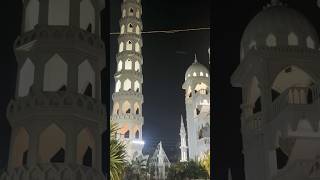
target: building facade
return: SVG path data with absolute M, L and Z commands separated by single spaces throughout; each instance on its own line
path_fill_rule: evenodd
M 142 8 L 140 0 L 124 0 L 121 6 L 122 17 L 119 22 L 120 26 L 120 34 L 118 38 L 118 42 L 119 48 L 116 57 L 117 69 L 114 76 L 115 80 L 115 90 L 112 96 L 113 102 L 113 109 L 111 117 L 111 121 L 117 123 L 119 128 L 118 133 L 118 138 L 122 140 L 126 144 L 127 158 L 129 160 L 143 154 L 142 151 L 144 144 L 142 137 L 142 128 L 144 121 L 142 113 L 143 96 L 142 91 L 142 85 L 143 81 L 142 68 L 143 60 L 141 47 L 143 46 L 141 32 L 143 28 L 141 18 L 142 12 Z
M 253 18 L 244 31 L 241 42 L 240 64 L 232 76 L 231 81 L 233 86 L 242 88 L 242 105 L 241 126 L 243 141 L 243 151 L 245 159 L 245 171 L 247 180 L 295 180 L 320 179 L 319 159 L 320 141 L 319 125 L 320 115 L 320 63 L 319 38 L 316 30 L 310 22 L 299 12 L 277 1 L 273 1 Z
M 187 70 L 185 74 L 185 81 L 182 87 L 185 91 L 186 116 L 187 128 L 188 157 L 188 159 L 197 160 L 203 157 L 204 153 L 210 151 L 210 74 L 208 69 L 197 61 L 196 55 L 194 62 Z
M 160 141 L 154 153 L 149 160 L 149 173 L 154 176 L 150 179 L 163 180 L 167 178 L 168 171 L 171 165 L 171 164 L 162 146 L 162 142 Z
M 106 126 L 105 115 L 105 109 L 101 102 L 100 74 L 105 65 L 105 46 L 100 37 L 100 13 L 104 6 L 104 0 L 24 0 L 23 5 L 22 34 L 15 40 L 14 49 L 18 66 L 15 97 L 10 102 L 7 109 L 7 117 L 12 128 L 9 159 L 7 172 L 0 176 L 0 180 L 51 179 L 104 179 L 101 167 L 102 163 L 101 138 Z

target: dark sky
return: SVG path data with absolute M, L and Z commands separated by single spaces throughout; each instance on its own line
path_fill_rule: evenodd
M 185 117 L 185 113 L 184 92 L 182 88 L 185 72 L 194 60 L 194 53 L 197 53 L 198 61 L 209 67 L 209 60 L 208 51 L 210 40 L 210 30 L 205 30 L 196 32 L 185 32 L 173 34 L 142 34 L 143 44 L 142 52 L 144 61 L 143 68 L 143 77 L 144 81 L 143 86 L 144 103 L 142 108 L 144 119 L 143 134 L 143 138 L 146 142 L 144 152 L 149 154 L 153 152 L 160 140 L 171 162 L 176 161 L 180 152 L 179 147 L 180 139 L 179 135 L 180 125 L 180 113 Z M 142 0 L 142 18 L 144 31 L 178 29 L 204 27 L 210 27 L 210 0 L 193 1 L 177 0 Z M 115 56 L 118 49 L 117 34 L 110 37 L 110 45 L 111 49 L 110 56 L 111 72 L 110 70 L 111 84 L 111 95 L 114 90 L 114 81 L 113 76 L 115 72 L 116 62 Z M 121 13 L 120 5 L 122 1 L 116 0 L 111 0 L 111 32 L 119 32 L 119 25 L 118 23 Z

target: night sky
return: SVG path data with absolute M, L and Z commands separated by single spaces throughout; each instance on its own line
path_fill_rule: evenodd
M 180 138 L 179 134 L 180 126 L 180 114 L 185 114 L 184 91 L 182 87 L 186 70 L 194 62 L 194 54 L 197 53 L 198 61 L 209 68 L 209 56 L 208 51 L 210 40 L 210 30 L 186 32 L 171 34 L 142 34 L 143 42 L 142 54 L 144 61 L 142 68 L 144 82 L 143 87 L 144 103 L 142 109 L 144 120 L 142 135 L 145 142 L 144 153 L 152 155 L 155 149 L 157 144 L 161 141 L 170 161 L 175 161 L 179 160 L 180 151 L 179 147 L 180 143 Z M 206 27 L 210 27 L 210 0 L 195 1 L 175 0 L 142 0 L 142 20 L 144 31 L 157 30 L 167 30 Z M 110 46 L 111 50 L 110 55 L 110 79 L 111 87 L 110 100 L 114 89 L 114 80 L 113 76 L 116 70 L 116 61 L 115 56 L 118 50 L 117 35 L 112 35 L 110 38 Z M 121 15 L 121 11 L 120 6 L 122 1 L 116 0 L 111 0 L 111 14 L 110 19 L 111 27 L 110 32 L 119 32 L 119 19 Z M 112 108 L 112 99 L 110 108 Z

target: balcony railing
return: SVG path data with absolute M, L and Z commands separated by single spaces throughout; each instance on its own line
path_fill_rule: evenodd
M 255 130 L 260 130 L 262 126 L 262 114 L 263 113 L 259 112 L 255 114 L 254 114 L 251 116 L 245 119 L 243 126 L 248 129 Z
M 283 92 L 272 104 L 272 116 L 273 118 L 277 116 L 279 112 L 280 112 L 289 105 L 295 104 L 296 105 L 301 105 L 319 103 L 320 91 L 320 85 L 314 85 L 316 86 L 308 87 L 292 87 Z

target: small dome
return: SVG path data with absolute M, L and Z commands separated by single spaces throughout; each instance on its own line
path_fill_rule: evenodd
M 241 57 L 243 58 L 246 53 L 252 48 L 259 49 L 259 47 L 277 47 L 295 46 L 305 48 L 310 48 L 314 49 L 318 47 L 318 37 L 317 32 L 314 27 L 302 14 L 291 8 L 278 4 L 270 5 L 262 11 L 255 16 L 248 25 L 245 30 L 242 37 L 241 44 Z
M 201 77 L 201 76 L 205 77 L 209 77 L 209 72 L 207 68 L 203 65 L 198 62 L 196 56 L 195 57 L 195 61 L 191 64 L 193 65 L 190 65 L 185 74 L 185 79 L 187 79 L 189 77 Z

